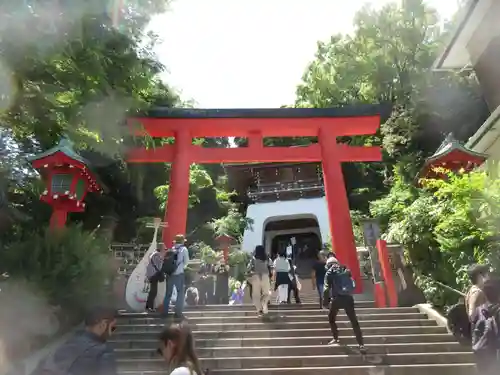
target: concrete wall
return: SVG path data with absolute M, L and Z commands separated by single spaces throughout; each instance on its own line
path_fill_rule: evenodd
M 253 220 L 252 227 L 245 230 L 243 240 L 242 247 L 243 251 L 252 252 L 256 246 L 264 243 L 265 227 L 269 222 L 276 221 L 306 218 L 313 218 L 317 220 L 319 228 L 319 232 L 313 232 L 319 234 L 322 242 L 326 242 L 329 238 L 330 228 L 327 206 L 325 197 L 314 198 L 253 204 L 248 206 L 246 217 Z M 303 230 L 305 231 L 295 233 L 300 233 L 311 232 L 311 230 Z M 293 231 L 287 231 L 289 234 Z

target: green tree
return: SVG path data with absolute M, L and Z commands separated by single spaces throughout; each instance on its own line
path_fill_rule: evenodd
M 418 277 L 418 281 L 427 293 L 429 299 L 441 305 L 456 302 L 457 296 L 451 295 L 435 284 L 433 280 L 441 282 L 456 289 L 465 290 L 469 284 L 466 269 L 472 262 L 489 263 L 499 270 L 498 219 L 500 212 L 500 183 L 498 177 L 498 165 L 489 165 L 489 174 L 485 171 L 476 171 L 469 174 L 448 174 L 448 178 L 441 180 L 423 180 L 421 190 L 400 181 L 394 185 L 389 194 L 384 198 L 372 203 L 372 215 L 379 218 L 385 230 L 385 237 L 390 242 L 403 244 L 408 260 Z
M 384 164 L 372 163 L 343 166 L 352 209 L 367 211 L 369 201 L 379 198 L 387 191 L 384 184 L 390 181 L 393 175 L 393 166 L 397 164 L 403 178 L 408 181 L 413 179 L 424 157 L 436 150 L 444 134 L 453 130 L 457 138 L 463 139 L 471 135 L 484 120 L 485 106 L 473 77 L 439 73 L 431 74 L 431 67 L 442 47 L 443 33 L 436 11 L 425 5 L 422 0 L 390 3 L 379 10 L 366 6 L 358 12 L 355 18 L 353 35 L 333 35 L 328 42 L 319 42 L 315 58 L 307 68 L 297 89 L 296 107 L 326 107 L 350 105 L 360 103 L 389 103 L 392 107 L 392 112 L 382 125 L 380 133 L 374 136 L 344 137 L 340 141 L 358 145 L 382 145 L 385 151 Z
M 119 218 L 117 235 L 120 240 L 129 240 L 134 231 L 135 219 L 159 209 L 152 189 L 165 182 L 168 173 L 162 165 L 140 166 L 149 174 L 148 183 L 143 184 L 137 179 L 138 173 L 124 163 L 122 156 L 128 147 L 147 144 L 148 140 L 132 139 L 124 125 L 125 118 L 140 109 L 159 104 L 169 106 L 179 102 L 177 95 L 158 79 L 158 75 L 163 69 L 152 52 L 155 35 L 145 35 L 143 30 L 152 12 L 161 11 L 168 5 L 165 0 L 138 1 L 123 8 L 118 29 L 114 28 L 108 14 L 110 2 L 103 1 L 63 1 L 51 3 L 34 0 L 30 2 L 8 1 L 2 3 L 0 46 L 2 61 L 0 72 L 3 78 L 0 129 L 7 132 L 11 145 L 18 145 L 20 155 L 40 152 L 54 145 L 63 134 L 68 134 L 107 187 L 105 195 L 88 197 L 88 210 L 82 215 L 73 215 L 73 220 L 83 220 L 85 229 L 95 229 L 103 217 L 112 216 Z M 32 189 L 31 176 L 26 174 L 17 179 L 7 190 L 9 196 L 16 198 L 18 207 L 30 215 L 36 189 Z M 37 215 L 43 223 L 48 219 L 48 209 L 39 209 L 45 216 Z M 136 194 L 135 186 L 140 186 L 142 194 Z

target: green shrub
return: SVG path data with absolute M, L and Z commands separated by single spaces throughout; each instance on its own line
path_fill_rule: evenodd
M 487 170 L 480 170 L 469 173 L 448 173 L 447 178 L 421 180 L 423 187 L 418 189 L 414 186 L 405 184 L 398 178 L 387 197 L 372 203 L 371 208 L 372 215 L 379 218 L 385 233 L 385 238 L 390 242 L 403 244 L 405 251 L 405 256 L 417 275 L 417 283 L 422 289 L 428 300 L 438 306 L 445 306 L 457 302 L 459 295 L 434 282 L 437 281 L 463 292 L 470 286 L 466 270 L 471 263 L 490 263 L 498 272 L 499 268 L 500 240 L 499 232 L 500 224 L 500 182 L 498 165 L 487 163 Z
M 92 233 L 84 232 L 80 226 L 70 226 L 59 232 L 54 232 L 48 229 L 41 234 L 34 233 L 30 236 L 25 236 L 23 241 L 11 244 L 0 253 L 0 262 L 4 271 L 8 272 L 12 279 L 25 280 L 40 290 L 47 298 L 50 304 L 60 306 L 66 310 L 78 312 L 90 304 L 104 303 L 107 299 L 109 290 L 107 286 L 116 271 L 112 265 L 112 255 L 109 249 L 108 241 Z

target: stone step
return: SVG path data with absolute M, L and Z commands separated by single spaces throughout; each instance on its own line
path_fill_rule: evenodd
M 295 356 L 276 356 L 254 357 L 224 357 L 200 358 L 203 367 L 211 369 L 240 369 L 263 368 L 277 368 L 281 367 L 285 364 L 289 367 L 320 367 L 343 366 L 357 366 L 365 364 L 378 365 L 437 364 L 468 363 L 473 363 L 474 358 L 472 353 L 456 352 L 410 353 L 393 353 L 360 355 L 357 349 L 348 354 L 333 355 Z M 117 365 L 119 370 L 138 370 L 142 371 L 161 370 L 165 368 L 165 362 L 163 358 L 159 357 L 157 358 L 139 359 L 135 358 L 117 359 Z
M 341 345 L 299 345 L 295 346 L 276 346 L 252 347 L 250 351 L 248 347 L 228 347 L 196 348 L 197 355 L 201 358 L 240 357 L 256 357 L 291 356 L 338 355 L 351 353 L 356 349 L 354 345 L 349 346 Z M 422 353 L 445 352 L 467 352 L 469 349 L 455 342 L 438 342 L 434 343 L 408 343 L 386 344 L 366 344 L 367 349 L 370 354 L 403 353 Z M 154 342 L 155 346 L 145 349 L 114 349 L 118 358 L 138 359 L 159 358 L 156 349 L 159 342 Z
M 240 305 L 216 305 L 190 306 L 186 306 L 186 311 L 211 310 L 222 310 L 253 309 L 253 305 L 249 304 L 244 304 Z M 356 301 L 356 308 L 371 308 L 375 307 L 374 301 Z M 281 309 L 292 308 L 298 304 L 291 303 L 293 304 L 276 305 L 272 304 L 270 309 L 275 309 L 279 307 Z M 313 308 L 317 306 L 317 303 L 303 303 L 302 306 L 308 308 Z
M 220 331 L 193 331 L 195 339 L 225 339 L 229 338 L 272 337 L 286 337 L 309 336 L 328 336 L 330 332 L 329 328 L 295 329 L 296 330 L 284 329 L 268 329 Z M 437 326 L 413 326 L 405 325 L 401 326 L 386 327 L 382 326 L 372 327 L 362 327 L 364 335 L 385 335 L 426 334 L 447 333 L 446 328 Z M 132 340 L 152 338 L 156 338 L 161 329 L 157 329 L 149 331 L 117 330 L 114 336 L 115 340 Z M 345 322 L 339 322 L 339 333 L 341 337 L 347 334 L 351 335 L 352 329 L 349 323 Z
M 342 367 L 311 367 L 293 368 L 287 367 L 280 368 L 240 369 L 236 370 L 232 369 L 211 370 L 209 375 L 222 375 L 226 374 L 233 375 L 327 375 L 405 375 L 469 375 L 474 374 L 475 366 L 473 363 L 464 363 L 462 364 L 446 364 L 402 365 L 379 365 L 375 366 L 371 365 Z M 138 370 L 134 371 L 120 371 L 118 375 L 168 375 L 166 371 L 145 371 Z
M 216 322 L 233 323 L 248 323 L 259 322 L 263 320 L 254 314 L 250 315 L 242 315 L 244 316 L 230 314 L 222 315 L 223 313 L 219 316 L 189 316 L 189 324 L 216 323 Z M 426 319 L 427 317 L 424 313 L 414 312 L 410 313 L 364 314 L 357 313 L 358 321 L 388 320 L 395 319 L 399 320 Z M 116 324 L 120 327 L 132 324 L 160 324 L 165 322 L 165 318 L 149 316 L 141 316 L 131 318 L 121 317 Z M 311 315 L 290 315 L 285 312 L 282 318 L 286 321 L 297 321 L 306 320 L 310 322 L 325 321 L 328 314 L 318 311 L 313 311 Z M 346 314 L 339 314 L 336 321 L 348 321 Z
M 245 309 L 240 308 L 232 309 L 232 306 L 228 306 L 228 308 L 224 309 L 225 305 L 215 305 L 219 307 L 219 309 L 205 311 L 201 310 L 196 311 L 188 310 L 185 313 L 186 317 L 201 317 L 224 316 L 256 316 L 255 307 L 247 305 Z M 292 304 L 270 309 L 272 313 L 277 313 L 283 311 L 287 316 L 292 315 L 299 315 L 306 316 L 318 314 L 328 315 L 328 310 L 324 309 L 319 309 L 317 305 L 315 305 L 311 308 L 303 305 Z M 357 314 L 387 314 L 392 313 L 396 314 L 411 313 L 418 313 L 419 309 L 412 307 L 384 308 L 375 308 L 371 307 L 363 308 L 356 308 Z M 160 314 L 156 313 L 148 313 L 142 312 L 138 313 L 134 312 L 121 312 L 120 319 L 146 318 L 153 317 L 151 318 L 160 317 Z M 338 314 L 342 316 L 346 314 Z
M 190 324 L 191 328 L 193 332 L 210 331 L 233 331 L 244 330 L 248 332 L 258 330 L 290 330 L 313 329 L 329 329 L 330 325 L 325 316 L 322 321 L 294 321 L 286 319 L 281 319 L 271 322 L 262 322 L 264 321 L 237 323 L 220 321 L 219 322 Z M 436 322 L 428 319 L 408 319 L 404 320 L 363 320 L 359 322 L 362 329 L 366 327 L 402 327 L 407 326 L 418 327 L 423 326 L 427 327 L 432 326 L 436 326 Z M 128 332 L 154 332 L 159 333 L 165 326 L 164 322 L 159 324 L 130 324 L 121 326 L 116 330 L 117 334 Z M 349 328 L 352 324 L 346 319 L 337 321 L 338 328 Z
M 248 348 L 268 346 L 305 346 L 309 345 L 314 346 L 321 345 L 325 345 L 332 339 L 331 332 L 322 336 L 281 337 L 269 338 L 271 337 L 257 338 L 228 338 L 223 340 L 217 339 L 196 339 L 196 348 L 233 347 L 241 347 Z M 446 333 L 439 333 L 437 334 L 424 334 L 386 335 L 364 335 L 365 344 L 370 345 L 424 343 L 447 342 L 454 342 L 454 337 Z M 126 348 L 155 350 L 158 346 L 158 341 L 156 337 L 148 339 L 126 340 L 117 340 L 115 336 L 110 342 L 115 348 L 122 349 Z M 342 343 L 348 345 L 355 345 L 355 339 L 351 332 L 348 331 L 346 336 L 342 336 Z

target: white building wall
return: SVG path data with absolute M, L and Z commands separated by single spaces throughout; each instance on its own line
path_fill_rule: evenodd
M 253 220 L 251 227 L 246 229 L 243 236 L 242 249 L 248 252 L 252 252 L 257 245 L 262 245 L 264 241 L 264 230 L 266 225 L 270 222 L 274 221 L 289 220 L 307 218 L 313 218 L 317 220 L 322 243 L 327 242 L 330 236 L 330 227 L 326 200 L 325 196 L 320 198 L 308 198 L 296 200 L 271 202 L 267 203 L 256 203 L 248 206 L 246 217 Z M 311 230 L 304 230 L 295 233 L 311 232 Z M 291 233 L 295 231 L 291 230 L 286 233 Z

